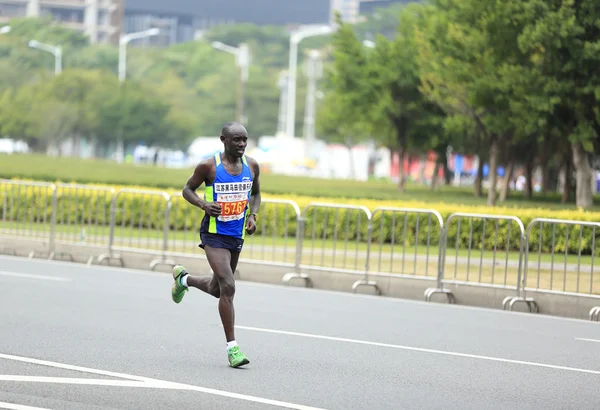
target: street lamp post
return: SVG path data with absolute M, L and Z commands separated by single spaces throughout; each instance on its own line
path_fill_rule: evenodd
M 121 82 L 125 80 L 126 76 L 126 48 L 128 43 L 133 40 L 143 38 L 154 36 L 159 34 L 160 30 L 157 28 L 153 28 L 145 31 L 130 33 L 125 35 L 120 38 L 119 45 L 119 60 L 118 71 L 119 79 Z
M 278 118 L 277 135 L 285 135 L 286 127 L 286 115 L 287 111 L 286 104 L 287 100 L 288 84 L 287 71 L 281 71 L 279 76 L 278 87 L 280 91 L 279 106 Z
M 36 40 L 30 40 L 28 44 L 30 48 L 34 48 L 51 53 L 55 56 L 55 75 L 59 75 L 62 71 L 62 48 L 59 46 L 55 46 L 43 43 Z
M 154 36 L 160 33 L 159 28 L 153 28 L 148 30 L 131 33 L 121 36 L 119 43 L 118 77 L 121 83 L 125 81 L 126 77 L 126 62 L 127 56 L 126 52 L 127 44 L 132 40 Z M 122 131 L 120 128 L 117 139 L 117 150 L 116 155 L 118 163 L 124 163 L 124 145 Z
M 249 74 L 249 61 L 250 59 L 248 45 L 242 42 L 238 47 L 233 47 L 218 41 L 215 41 L 211 44 L 213 48 L 232 54 L 236 57 L 236 62 L 239 72 L 239 81 L 237 105 L 237 113 L 236 115 L 240 123 L 246 125 L 247 123 L 247 118 L 245 114 L 245 90 Z
M 311 156 L 312 151 L 312 147 L 314 143 L 315 135 L 316 100 L 317 98 L 317 80 L 322 77 L 322 69 L 321 56 L 319 50 L 310 50 L 308 54 L 308 59 L 306 65 L 306 74 L 308 78 L 308 83 L 305 108 L 304 130 L 305 155 L 307 158 Z
M 286 133 L 288 137 L 295 137 L 295 121 L 296 99 L 296 87 L 297 77 L 296 79 L 297 67 L 298 45 L 304 38 L 330 34 L 335 30 L 329 26 L 322 26 L 315 28 L 311 28 L 294 33 L 290 38 L 289 67 L 287 104 Z

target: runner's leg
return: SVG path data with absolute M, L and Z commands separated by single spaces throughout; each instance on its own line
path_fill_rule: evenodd
M 174 283 L 172 289 L 172 297 L 175 302 L 179 304 L 190 285 L 219 298 L 218 309 L 224 329 L 227 342 L 228 359 L 231 367 L 238 367 L 248 364 L 249 360 L 240 350 L 235 339 L 234 329 L 235 317 L 233 302 L 235 291 L 234 273 L 237 267 L 240 252 L 231 251 L 227 246 L 220 247 L 223 243 L 215 240 L 216 248 L 205 243 L 201 246 L 204 248 L 209 264 L 214 272 L 213 276 L 191 277 L 182 265 L 178 265 L 173 268 Z M 232 245 L 236 249 L 241 249 L 240 243 Z
M 233 301 L 235 293 L 235 284 L 231 267 L 231 254 L 228 249 L 220 248 L 212 248 L 206 244 L 205 249 L 208 261 L 218 282 L 220 294 L 219 301 L 219 312 L 224 329 L 227 343 L 235 340 L 234 329 L 234 319 L 235 315 L 234 310 Z
M 217 298 L 221 297 L 220 296 L 220 288 L 218 279 L 215 274 L 211 275 L 199 276 L 193 276 L 187 272 L 186 276 L 187 286 L 196 288 Z M 231 272 L 235 273 L 237 267 L 240 254 L 236 252 L 231 252 L 230 256 L 231 260 L 230 267 L 231 265 Z
M 231 260 L 230 264 L 231 270 L 235 280 L 235 274 L 237 267 L 240 255 L 240 253 L 238 252 L 234 252 L 232 251 L 230 256 Z
M 233 273 L 240 255 L 225 248 L 213 248 L 207 245 L 205 249 L 209 263 L 218 281 L 220 293 L 219 304 L 219 312 L 224 329 L 227 343 L 228 358 L 230 366 L 234 368 L 248 364 L 249 360 L 240 350 L 235 339 L 234 325 L 235 321 L 235 313 L 233 301 L 235 293 L 235 282 Z
M 193 276 L 188 274 L 186 278 L 188 287 L 193 287 L 198 289 L 216 298 L 220 298 L 220 289 L 218 280 L 215 274 L 211 275 L 199 276 Z
M 190 286 L 195 287 L 217 298 L 220 297 L 219 283 L 215 275 L 197 276 L 191 276 L 184 267 L 180 265 L 176 265 L 173 269 L 173 277 L 174 281 L 171 290 L 172 300 L 176 303 L 180 303 Z

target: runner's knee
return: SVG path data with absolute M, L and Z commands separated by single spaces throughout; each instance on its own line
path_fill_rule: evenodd
M 211 282 L 211 283 L 209 287 L 209 293 L 216 298 L 219 298 L 220 296 L 220 287 L 218 282 Z
M 223 278 L 223 279 L 219 281 L 220 292 L 220 296 L 230 297 L 234 296 L 235 292 L 235 283 L 233 279 L 234 278 Z

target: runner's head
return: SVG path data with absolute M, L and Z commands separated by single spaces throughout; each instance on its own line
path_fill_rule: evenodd
M 235 157 L 241 157 L 244 155 L 247 144 L 248 134 L 244 126 L 238 122 L 229 122 L 223 127 L 220 138 L 224 145 L 224 150 L 226 154 Z

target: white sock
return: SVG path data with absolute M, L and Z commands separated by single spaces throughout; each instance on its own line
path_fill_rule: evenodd
M 228 351 L 233 348 L 233 347 L 238 346 L 236 341 L 234 339 L 233 341 L 227 342 L 227 349 Z
M 188 275 L 187 274 L 183 276 L 180 280 L 181 284 L 186 287 L 188 287 L 187 282 Z

